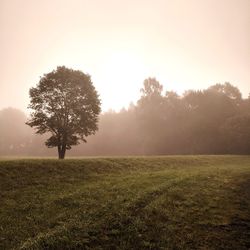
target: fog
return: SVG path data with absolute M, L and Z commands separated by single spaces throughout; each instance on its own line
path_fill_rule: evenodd
M 164 93 L 162 85 L 154 78 L 149 78 L 144 81 L 138 101 L 127 109 L 124 109 L 119 112 L 111 111 L 101 114 L 99 124 L 99 131 L 94 135 L 87 138 L 87 142 L 74 147 L 68 152 L 68 156 L 107 155 L 150 155 L 173 154 L 250 154 L 250 98 L 243 98 L 239 89 L 230 83 L 218 84 L 213 85 L 202 91 L 192 90 L 186 91 L 184 95 L 180 96 L 174 92 L 168 91 Z M 43 144 L 50 135 L 35 135 L 34 130 L 24 124 L 27 118 L 23 112 L 17 109 L 9 108 L 0 110 L 0 156 L 56 156 L 56 149 L 49 149 Z
M 46 148 L 44 144 L 49 135 L 37 135 L 34 130 L 26 125 L 31 111 L 27 109 L 29 102 L 29 89 L 35 86 L 43 75 L 62 65 L 89 74 L 101 100 L 102 111 L 99 121 L 99 129 L 96 134 L 87 138 L 87 142 L 74 147 L 68 152 L 68 156 L 99 155 L 140 155 L 163 154 L 249 154 L 250 148 L 249 120 L 250 64 L 250 0 L 169 0 L 108 1 L 88 0 L 51 0 L 38 1 L 0 0 L 0 37 L 1 41 L 0 52 L 1 56 L 0 67 L 0 156 L 56 156 L 55 150 Z
M 17 108 L 28 114 L 27 108 L 29 101 L 28 89 L 38 83 L 39 77 L 61 65 L 80 70 L 91 75 L 94 84 L 102 100 L 102 110 L 107 112 L 110 108 L 118 111 L 123 107 L 128 107 L 131 101 L 136 102 L 142 82 L 147 76 L 157 77 L 166 90 L 172 90 L 182 95 L 186 89 L 205 89 L 214 83 L 228 81 L 237 85 L 241 90 L 244 97 L 248 97 L 250 78 L 249 70 L 250 66 L 250 0 L 244 0 L 144 0 L 128 0 L 124 1 L 116 0 L 48 0 L 38 1 L 0 0 L 0 38 L 1 42 L 0 51 L 1 56 L 0 67 L 0 110 L 9 106 Z

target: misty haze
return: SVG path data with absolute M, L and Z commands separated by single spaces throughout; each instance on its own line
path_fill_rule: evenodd
M 0 11 L 1 64 L 0 71 L 0 249 L 250 249 L 250 48 L 250 0 L 155 0 L 141 1 L 53 0 L 36 1 L 0 0 Z

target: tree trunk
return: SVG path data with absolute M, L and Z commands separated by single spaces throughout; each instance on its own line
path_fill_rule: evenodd
M 58 158 L 60 159 L 64 159 L 66 150 L 66 145 L 58 145 Z
M 62 146 L 61 159 L 64 159 L 65 157 L 66 149 L 66 145 L 64 145 Z

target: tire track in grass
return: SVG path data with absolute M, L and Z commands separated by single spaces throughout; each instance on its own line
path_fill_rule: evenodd
M 155 196 L 161 195 L 166 190 L 167 186 L 171 183 L 170 178 L 163 178 L 159 172 L 158 177 L 165 180 L 165 184 L 159 183 L 153 186 L 153 192 L 151 185 L 147 186 L 146 193 L 143 189 L 143 197 L 132 199 L 130 202 L 128 199 L 128 203 L 135 202 L 134 204 L 123 207 L 123 203 L 121 200 L 125 198 L 122 196 L 115 201 L 110 203 L 106 201 L 106 207 L 104 207 L 104 211 L 99 209 L 101 207 L 94 207 L 91 212 L 87 212 L 81 219 L 82 225 L 77 224 L 74 219 L 65 221 L 61 226 L 57 226 L 50 231 L 38 234 L 37 236 L 22 243 L 22 249 L 30 249 L 34 243 L 37 247 L 40 243 L 43 247 L 48 237 L 48 241 L 54 241 L 51 239 L 57 238 L 59 241 L 63 239 L 59 236 L 63 234 L 67 235 L 71 230 L 76 231 L 74 228 L 78 228 L 80 234 L 90 233 L 89 238 L 89 242 L 93 245 L 99 244 L 96 239 L 98 235 L 104 235 L 102 238 L 106 235 L 113 235 L 115 231 L 114 230 L 117 226 L 117 217 L 123 222 L 125 217 L 136 217 L 135 211 L 140 212 L 138 208 L 142 209 L 142 205 L 145 205 Z M 126 190 L 130 190 L 130 186 L 138 185 L 139 195 L 141 197 L 141 191 L 150 181 L 150 179 L 154 179 L 154 184 L 156 184 L 157 175 L 150 176 L 147 174 L 142 174 L 139 182 L 134 183 L 132 179 L 129 183 L 129 179 L 125 178 L 124 186 L 121 189 L 121 182 L 116 191 L 121 192 L 125 191 L 124 196 L 127 196 Z M 95 189 L 99 190 L 96 197 L 100 199 L 104 193 L 103 192 L 111 194 L 105 198 L 110 198 L 116 193 L 112 194 L 113 184 L 120 181 L 115 179 L 114 183 L 106 182 L 100 182 L 98 186 L 94 186 L 87 191 L 88 194 L 95 193 Z M 67 209 L 67 203 L 73 200 L 77 200 L 82 195 L 80 190 L 74 194 L 65 195 L 62 199 L 56 200 L 57 205 L 66 205 Z M 80 214 L 78 209 L 74 209 L 76 214 Z M 88 204 L 88 208 L 94 205 L 94 201 L 93 204 Z M 95 219 L 100 218 L 99 224 Z M 112 211 L 119 211 L 122 213 L 117 213 Z M 87 225 L 83 223 L 87 221 Z M 71 241 L 70 245 L 74 245 Z M 89 215 L 91 218 L 87 219 Z M 143 185 L 143 179 L 145 183 Z M 135 209 L 136 206 L 138 209 Z
M 232 171 L 233 167 L 227 165 L 224 169 L 220 166 L 210 167 L 210 164 L 206 164 L 207 169 L 196 165 L 195 167 L 188 166 L 188 168 L 180 167 L 171 168 L 167 165 L 167 170 L 159 170 L 162 166 L 159 165 L 158 171 L 145 171 L 140 168 L 139 171 L 123 171 L 105 176 L 98 176 L 97 182 L 83 188 L 79 184 L 79 189 L 75 190 L 77 192 L 65 192 L 61 197 L 56 195 L 52 198 L 48 204 L 48 209 L 58 208 L 59 214 L 59 223 L 46 231 L 42 232 L 35 237 L 22 242 L 23 249 L 60 249 L 64 248 L 75 249 L 153 249 L 160 249 L 161 246 L 167 249 L 173 249 L 179 243 L 175 234 L 176 229 L 167 216 L 159 214 L 160 205 L 154 212 L 151 208 L 152 204 L 158 200 L 164 201 L 164 197 L 169 197 L 170 201 L 179 198 L 173 195 L 182 191 L 185 186 L 188 193 L 188 186 L 194 182 L 198 182 L 198 186 L 202 186 L 205 181 L 212 182 L 206 175 L 222 177 L 217 175 L 225 172 Z M 191 248 L 197 246 L 192 242 L 192 229 L 189 225 L 186 229 L 191 235 L 183 239 L 183 248 L 187 247 Z M 160 243 L 155 240 L 163 238 L 167 233 L 169 237 Z M 166 229 L 164 223 L 168 223 L 169 228 Z M 185 222 L 178 227 L 186 226 Z M 175 239 L 175 242 L 170 243 L 171 239 Z M 203 235 L 196 235 L 202 239 Z M 114 163 L 113 169 L 117 168 Z M 184 231 L 180 230 L 179 235 Z M 220 168 L 224 171 L 216 170 Z M 188 217 L 186 222 L 189 222 Z

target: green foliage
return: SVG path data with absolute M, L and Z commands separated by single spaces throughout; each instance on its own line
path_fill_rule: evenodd
M 85 137 L 95 133 L 97 129 L 98 116 L 100 112 L 100 101 L 97 93 L 91 81 L 90 76 L 85 74 L 80 71 L 69 69 L 63 66 L 43 76 L 36 87 L 30 89 L 30 97 L 31 99 L 29 107 L 34 111 L 31 114 L 31 119 L 26 123 L 29 125 L 36 128 L 36 133 L 41 134 L 49 132 L 53 135 L 45 142 L 48 147 L 58 147 L 59 158 L 64 158 L 65 150 L 70 149 L 72 145 L 77 145 L 80 140 L 86 142 Z
M 173 156 L 171 157 L 147 157 L 72 159 L 61 161 L 50 159 L 10 160 L 0 161 L 0 249 L 248 249 L 250 242 L 249 238 L 250 216 L 250 156 Z

